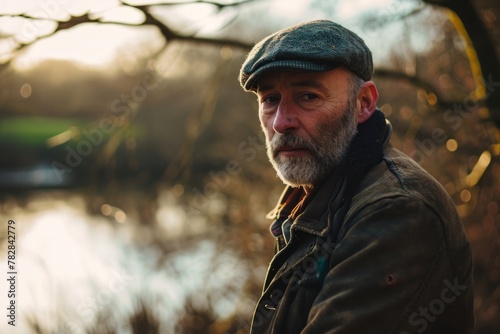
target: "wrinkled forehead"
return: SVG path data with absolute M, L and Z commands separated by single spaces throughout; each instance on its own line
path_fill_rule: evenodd
M 259 79 L 256 84 L 256 93 L 279 88 L 292 87 L 309 87 L 324 90 L 328 90 L 339 85 L 344 78 L 351 72 L 344 68 L 339 67 L 333 70 L 318 72 L 314 71 L 292 70 L 281 70 L 271 71 L 264 74 Z
M 271 71 L 267 73 L 262 75 L 256 83 L 257 90 L 264 90 L 268 87 L 273 85 L 279 82 L 284 82 L 290 84 L 297 82 L 306 81 L 317 81 L 319 76 L 317 72 L 304 71 L 298 70 L 277 70 L 275 71 Z

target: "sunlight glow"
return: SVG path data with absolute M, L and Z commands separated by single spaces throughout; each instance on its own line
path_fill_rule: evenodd
M 30 84 L 26 83 L 27 84 L 23 84 L 20 89 L 20 95 L 24 98 L 29 98 L 31 96 L 32 92 L 32 88 Z
M 140 11 L 131 7 L 118 7 L 116 8 L 110 9 L 103 12 L 99 17 L 101 21 L 108 22 L 124 22 L 130 24 L 136 24 L 138 25 L 144 22 L 145 18 L 144 14 Z
M 48 194 L 31 201 L 28 207 L 11 208 L 8 215 L 15 216 L 20 228 L 19 255 L 19 305 L 23 305 L 23 315 L 32 315 L 32 319 L 23 319 L 17 328 L 20 333 L 29 333 L 31 324 L 40 325 L 44 333 L 60 332 L 62 326 L 67 326 L 70 333 L 85 333 L 100 320 L 99 316 L 110 314 L 121 323 L 126 323 L 133 314 L 139 300 L 146 301 L 148 307 L 159 312 L 158 318 L 161 322 L 162 333 L 171 333 L 189 297 L 198 301 L 217 296 L 212 302 L 217 317 L 228 317 L 240 303 L 247 270 L 234 252 L 222 249 L 211 240 L 202 240 L 177 252 L 163 255 L 155 245 L 140 245 L 133 243 L 130 237 L 137 236 L 137 221 L 131 224 L 113 224 L 108 219 L 87 213 L 84 200 L 77 196 L 54 198 Z M 185 225 L 187 216 L 175 217 L 175 211 L 169 210 L 169 220 L 176 219 Z M 115 207 L 104 203 L 101 207 L 103 214 L 113 214 Z M 9 332 L 7 322 L 0 322 L 0 333 Z M 174 239 L 169 230 L 161 232 L 160 238 Z M 175 195 L 164 195 L 160 197 L 175 201 Z M 0 265 L 7 267 L 5 252 Z M 160 210 L 165 204 L 160 201 Z
M 14 60 L 13 65 L 19 69 L 29 69 L 45 59 L 66 60 L 73 60 L 83 65 L 101 68 L 113 67 L 121 53 L 129 59 L 138 57 L 138 51 L 145 43 L 153 46 L 149 49 L 156 49 L 162 46 L 165 42 L 156 28 L 129 26 L 142 24 L 144 16 L 140 11 L 130 7 L 122 6 L 117 0 L 93 1 L 84 2 L 80 1 L 72 2 L 64 1 L 41 5 L 33 1 L 29 7 L 19 5 L 19 12 L 26 12 L 33 16 L 55 18 L 63 20 L 88 13 L 93 18 L 98 18 L 110 22 L 123 22 L 125 26 L 114 24 L 85 24 L 61 31 L 52 36 L 38 40 Z M 416 1 L 403 2 L 392 0 L 364 0 L 340 1 L 330 5 L 326 12 L 316 6 L 314 0 L 299 0 L 291 2 L 287 0 L 273 0 L 265 5 L 267 12 L 290 23 L 317 18 L 326 18 L 336 20 L 343 24 L 349 23 L 350 27 L 356 31 L 364 16 L 374 12 L 379 13 L 382 22 L 399 13 L 407 11 L 415 6 Z M 236 9 L 229 8 L 217 13 L 217 7 L 210 4 L 197 3 L 187 4 L 179 0 L 179 5 L 153 8 L 153 14 L 167 21 L 170 27 L 186 34 L 193 33 L 207 36 L 219 33 L 237 14 Z M 0 26 L 0 30 L 16 34 L 16 39 L 25 42 L 30 42 L 41 36 L 49 34 L 55 27 L 55 23 L 41 20 L 28 20 L 14 17 L 11 24 L 4 20 Z M 374 32 L 361 26 L 361 35 Z M 10 5 L 8 9 L 14 13 L 16 6 Z M 128 54 L 132 48 L 135 53 L 132 57 Z M 371 44 L 369 38 L 366 43 Z
M 466 189 L 460 193 L 460 197 L 463 202 L 465 203 L 469 202 L 472 198 L 472 195 L 470 191 Z
M 288 17 L 289 18 L 294 18 L 299 17 L 307 12 L 308 9 L 311 4 L 311 0 L 294 1 L 292 5 L 290 0 L 274 0 L 272 2 L 270 10 L 278 16 Z
M 40 40 L 30 46 L 29 51 L 15 59 L 14 64 L 18 69 L 28 69 L 33 67 L 40 62 L 47 59 L 68 60 L 74 60 L 84 65 L 96 67 L 108 67 L 113 66 L 113 62 L 121 52 L 126 53 L 128 58 L 130 50 L 139 50 L 139 45 L 150 42 L 155 47 L 160 46 L 158 33 L 151 33 L 150 29 L 146 28 L 126 27 L 115 25 L 98 26 L 97 24 L 86 24 L 86 25 L 74 27 L 69 31 L 62 31 L 51 37 L 46 39 Z
M 454 139 L 448 139 L 446 143 L 446 148 L 451 152 L 455 152 L 458 148 L 458 142 Z
M 477 184 L 483 175 L 489 165 L 491 161 L 491 153 L 488 151 L 484 151 L 479 158 L 472 170 L 471 173 L 466 176 L 465 181 L 468 187 L 472 188 L 473 187 Z

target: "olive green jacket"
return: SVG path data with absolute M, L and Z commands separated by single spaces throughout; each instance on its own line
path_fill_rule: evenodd
M 471 332 L 474 324 L 473 305 L 472 257 L 462 224 L 452 200 L 438 182 L 411 159 L 389 145 L 390 129 L 389 125 L 384 135 L 382 160 L 369 170 L 358 184 L 349 205 L 344 211 L 340 209 L 344 203 L 344 170 L 339 168 L 323 183 L 312 199 L 297 216 L 289 217 L 299 198 L 300 188 L 286 188 L 276 208 L 269 217 L 275 219 L 274 228 L 281 227 L 281 232 L 276 233 L 277 251 L 269 267 L 262 294 L 253 317 L 251 333 L 265 333 L 288 334 L 301 333 L 320 334 L 327 333 L 350 334 L 389 333 L 399 334 L 414 333 L 458 334 Z

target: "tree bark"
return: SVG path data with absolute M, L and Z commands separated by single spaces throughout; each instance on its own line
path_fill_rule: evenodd
M 471 0 L 423 0 L 427 3 L 441 6 L 449 9 L 455 12 L 460 19 L 467 33 L 476 52 L 485 85 L 486 97 L 486 104 L 490 113 L 490 118 L 499 129 L 500 127 L 500 60 L 497 55 L 492 37 L 481 18 L 477 9 L 473 4 Z

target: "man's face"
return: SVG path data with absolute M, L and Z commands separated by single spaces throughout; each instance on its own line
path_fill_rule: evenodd
M 259 80 L 257 93 L 259 102 L 259 114 L 261 125 L 266 136 L 266 142 L 268 156 L 278 175 L 285 183 L 294 186 L 303 186 L 310 187 L 328 175 L 332 168 L 338 165 L 344 157 L 349 145 L 357 131 L 357 119 L 356 112 L 358 108 L 356 92 L 351 92 L 350 77 L 350 72 L 341 67 L 327 72 L 282 71 L 268 74 Z

